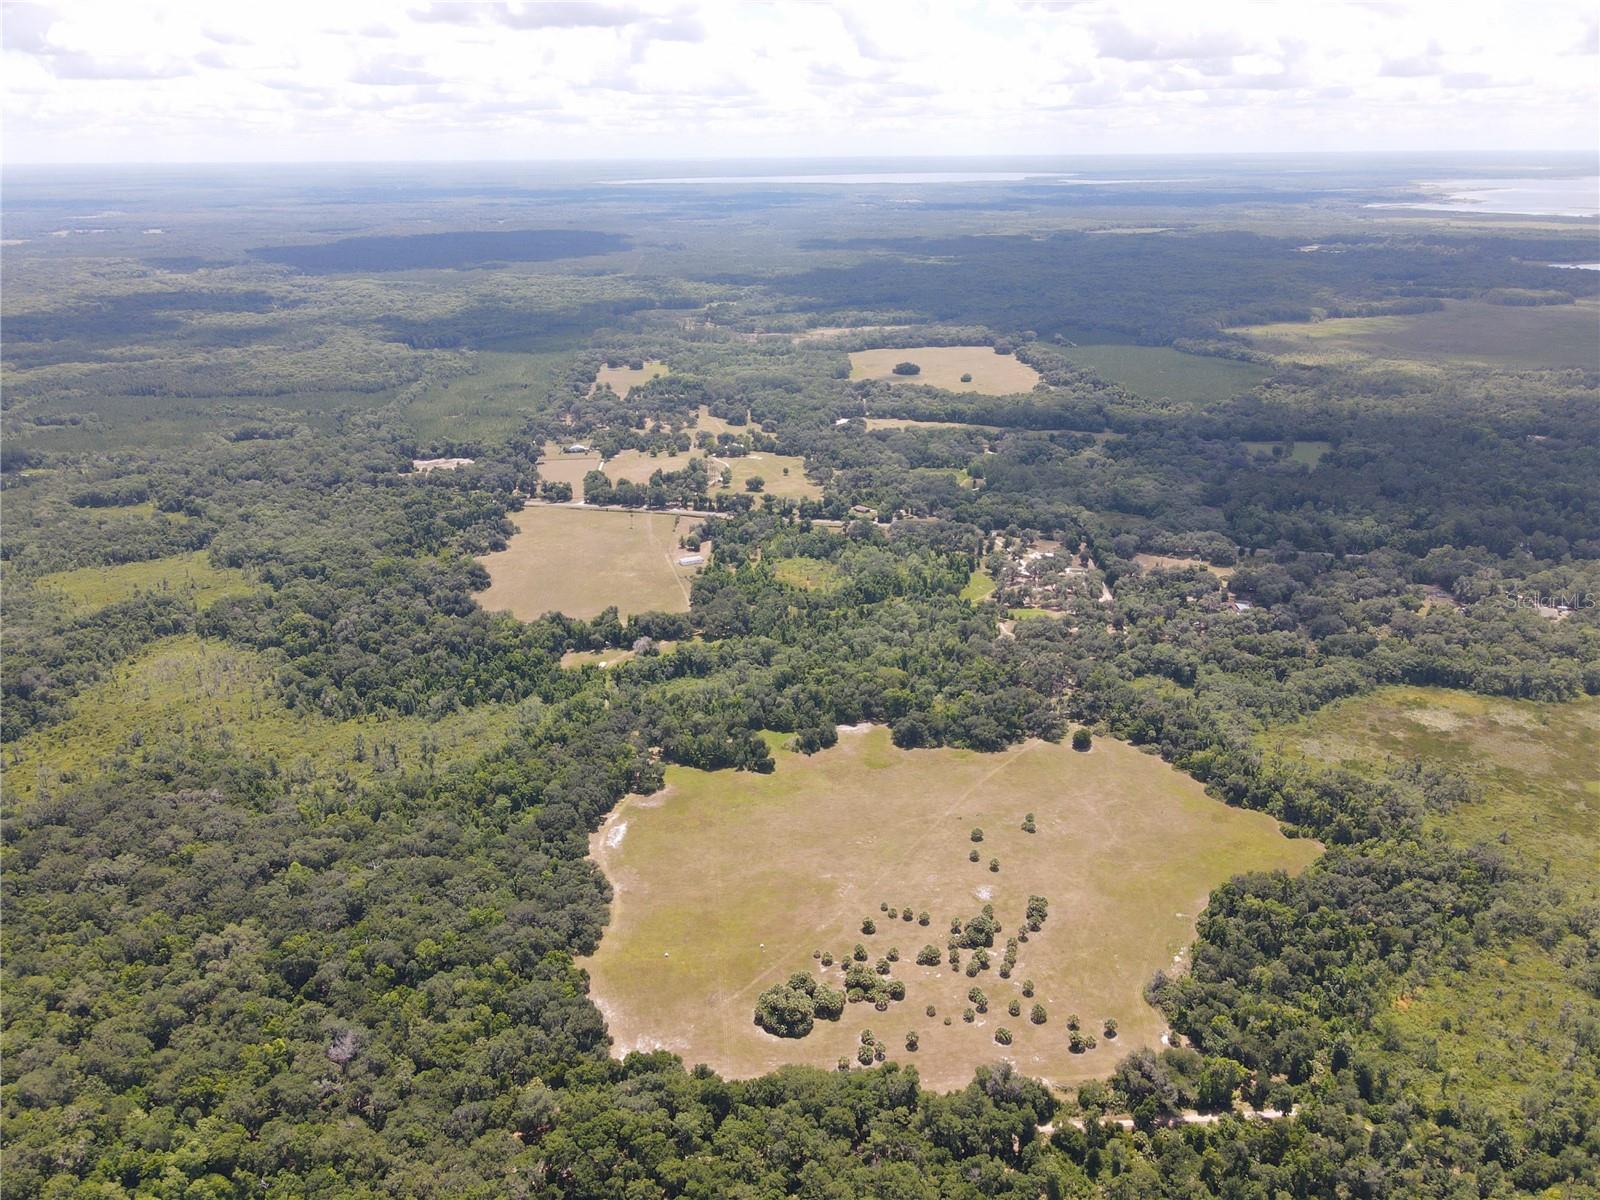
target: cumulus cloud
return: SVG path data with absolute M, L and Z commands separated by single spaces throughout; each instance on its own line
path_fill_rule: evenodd
M 404 56 L 396 54 L 385 54 L 370 59 L 355 70 L 348 78 L 354 83 L 377 86 L 406 86 L 431 85 L 443 82 L 442 78 L 423 68 L 421 56 Z
M 1190 32 L 1164 31 L 1149 33 L 1136 32 L 1120 21 L 1110 21 L 1096 27 L 1095 33 L 1098 50 L 1104 57 L 1125 61 L 1169 61 L 1199 59 L 1212 60 L 1251 53 L 1255 47 L 1253 42 L 1243 34 L 1231 29 L 1205 30 Z
M 1379 75 L 1388 78 L 1416 78 L 1440 74 L 1441 67 L 1431 55 L 1416 55 L 1407 57 L 1385 59 L 1380 67 Z
M 509 26 L 522 29 L 549 28 L 614 28 L 632 25 L 640 20 L 642 15 L 637 9 L 582 0 L 535 0 L 535 2 L 517 5 L 507 4 L 484 5 L 492 19 Z
M 272 157 L 559 156 L 1149 152 L 1216 149 L 1449 149 L 1536 144 L 1592 147 L 1600 137 L 1594 70 L 1594 0 L 1523 0 L 1520 7 L 1425 0 L 1263 6 L 1258 0 L 1073 0 L 1059 5 L 997 0 L 981 5 L 928 5 L 917 0 L 844 0 L 758 5 L 731 0 L 405 0 L 275 0 L 271 7 L 218 6 L 214 0 L 74 0 L 73 5 L 5 4 L 7 152 L 18 160 L 250 156 L 249 129 L 272 129 Z
M 179 62 L 150 62 L 132 59 L 105 59 L 77 52 L 65 52 L 53 56 L 50 61 L 50 69 L 57 78 L 71 80 L 161 80 L 178 78 L 192 73 L 192 68 L 187 64 Z
M 4 49 L 33 54 L 49 53 L 51 49 L 49 34 L 57 19 L 56 13 L 47 7 L 26 3 L 4 4 L 0 23 Z

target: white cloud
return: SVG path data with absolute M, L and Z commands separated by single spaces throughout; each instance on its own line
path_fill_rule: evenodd
M 1273 5 L 1248 0 L 1090 0 L 1044 5 L 1021 0 L 892 0 L 749 4 L 738 0 L 407 0 L 274 0 L 273 5 L 219 6 L 212 0 L 74 0 L 73 5 L 3 4 L 6 57 L 3 81 L 8 157 L 19 161 L 262 157 L 280 159 L 1033 153 L 1594 146 L 1600 138 L 1594 65 L 1596 26 L 1591 0 L 1405 0 Z

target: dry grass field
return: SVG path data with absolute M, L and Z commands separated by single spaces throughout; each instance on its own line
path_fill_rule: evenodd
M 560 443 L 551 442 L 545 445 L 538 467 L 539 479 L 548 481 L 570 483 L 575 501 L 583 499 L 582 479 L 587 472 L 601 468 L 604 462 L 598 453 L 582 454 L 567 454 Z
M 687 611 L 690 580 L 699 568 L 678 566 L 678 538 L 697 522 L 694 518 L 642 511 L 630 512 L 535 504 L 512 516 L 518 530 L 505 550 L 481 558 L 491 575 L 491 586 L 479 595 L 480 606 L 489 611 L 504 611 L 528 621 L 554 610 L 588 620 L 614 603 L 624 616 L 643 611 Z
M 762 491 L 782 498 L 801 499 L 820 499 L 823 490 L 804 476 L 804 458 L 763 453 L 723 458 L 697 451 L 691 453 L 653 456 L 633 449 L 619 453 L 604 463 L 603 470 L 614 481 L 627 480 L 644 485 L 656 470 L 671 472 L 683 469 L 692 457 L 711 457 L 713 492 L 745 492 L 745 480 L 753 476 L 760 476 L 764 483 Z M 715 487 L 717 477 L 725 466 L 733 476 L 728 488 Z
M 635 369 L 626 365 L 615 368 L 601 365 L 590 393 L 607 384 L 619 397 L 626 398 L 630 391 L 668 373 L 668 367 L 664 361 L 644 361 L 641 368 Z
M 1012 355 L 999 355 L 989 346 L 941 346 L 857 351 L 850 354 L 851 379 L 881 379 L 897 382 L 934 386 L 948 390 L 1000 395 L 1028 392 L 1041 380 L 1038 372 Z M 892 368 L 900 362 L 913 362 L 922 368 L 920 374 L 909 376 L 894 375 Z M 971 382 L 962 382 L 962 374 L 971 374 Z
M 1100 738 L 1087 754 L 1036 741 L 993 756 L 958 750 L 899 751 L 882 728 L 844 731 L 838 746 L 808 758 L 782 750 L 770 776 L 669 767 L 663 793 L 626 798 L 591 840 L 592 855 L 615 887 L 611 926 L 586 968 L 619 1053 L 660 1046 L 733 1077 L 750 1077 L 789 1062 L 829 1066 L 854 1051 L 863 1027 L 880 1035 L 936 1089 L 962 1087 L 978 1064 L 1008 1057 L 1025 1071 L 1061 1086 L 1104 1073 L 1129 1048 L 1156 1044 L 1165 1026 L 1140 993 L 1153 971 L 1179 960 L 1210 890 L 1238 870 L 1304 867 L 1320 847 L 1286 839 L 1268 817 L 1225 807 L 1205 796 L 1199 784 L 1126 744 Z M 795 971 L 813 971 L 840 987 L 841 970 L 820 968 L 812 951 L 848 956 L 860 941 L 874 960 L 897 946 L 892 978 L 905 982 L 907 997 L 884 1012 L 858 1003 L 800 1040 L 773 1038 L 752 1023 L 758 994 Z M 974 917 L 989 902 L 1004 928 L 992 952 L 994 966 L 972 979 L 948 966 L 945 949 L 951 919 Z M 1032 894 L 1049 899 L 1049 918 L 1021 949 L 1012 979 L 997 977 L 1006 937 L 1015 935 Z M 1079 1056 L 1069 1052 L 1067 1018 L 1074 1012 L 1097 1038 L 1107 1016 L 1120 1022 L 1121 1036 Z M 1006 1013 L 1023 980 L 1032 979 L 1049 1019 L 1042 1026 Z M 961 1019 L 971 986 L 986 991 L 990 1010 L 968 1025 Z M 929 912 L 930 926 L 886 917 L 879 904 Z M 930 942 L 941 951 L 939 967 L 916 966 L 916 952 Z M 975 825 L 985 832 L 977 865 L 968 861 Z M 908 1029 L 920 1034 L 918 1052 L 901 1050 Z M 1008 1049 L 993 1041 L 1000 1025 L 1016 1036 Z M 860 932 L 868 916 L 878 924 L 874 936 Z M 1019 828 L 1031 810 L 1038 832 Z
M 1160 555 L 1139 552 L 1132 557 L 1144 573 L 1151 573 L 1166 570 L 1180 570 L 1196 567 L 1202 568 L 1223 580 L 1229 579 L 1235 573 L 1233 568 L 1215 566 L 1201 559 Z

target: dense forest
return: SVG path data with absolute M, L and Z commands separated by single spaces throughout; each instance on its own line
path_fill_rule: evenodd
M 1389 684 L 1558 703 L 1600 694 L 1600 443 L 1594 422 L 1600 370 L 1455 359 L 1291 361 L 1254 350 L 1238 325 L 1440 310 L 1538 293 L 1555 309 L 1594 300 L 1600 277 L 1539 265 L 1593 254 L 1585 234 L 1441 230 L 1341 218 L 1310 254 L 1301 235 L 1254 227 L 1105 238 L 1042 221 L 1038 235 L 887 237 L 828 213 L 769 257 L 718 245 L 718 221 L 647 193 L 638 213 L 520 234 L 273 242 L 195 235 L 206 275 L 125 259 L 125 292 L 91 304 L 77 270 L 21 261 L 6 300 L 4 510 L 4 1173 L 15 1197 L 1213 1197 L 1244 1200 L 1600 1194 L 1600 897 L 1493 842 L 1449 836 L 1439 817 L 1477 802 L 1476 783 L 1439 762 L 1395 761 L 1370 772 L 1265 754 L 1261 734 Z M 605 934 L 611 890 L 588 856 L 588 837 L 625 794 L 658 790 L 666 766 L 770 772 L 773 732 L 814 753 L 859 721 L 888 725 L 897 746 L 993 750 L 1083 727 L 1157 753 L 1227 804 L 1262 811 L 1327 849 L 1303 875 L 1239 875 L 1215 892 L 1199 921 L 1189 968 L 1149 982 L 1173 1044 L 1123 1056 L 1106 1079 L 1058 1092 L 997 1062 L 950 1095 L 922 1089 L 912 1059 L 836 1072 L 796 1067 L 737 1081 L 663 1053 L 616 1056 L 578 965 Z M 639 484 L 591 474 L 588 503 L 693 513 L 692 537 L 713 547 L 684 611 L 515 620 L 478 602 L 523 505 L 554 501 L 545 446 L 581 438 L 599 454 L 690 456 Z M 1561 1064 L 1520 1078 L 1514 1108 L 1442 1083 L 1385 1024 L 1400 994 L 1528 943 L 1560 952 L 1559 980 L 1585 1000 L 1537 1035 Z M 976 344 L 1038 371 L 1033 391 L 1005 396 L 851 377 L 851 349 Z M 1111 343 L 1260 366 L 1262 381 L 1218 402 L 1121 383 L 1072 357 L 1086 330 Z M 135 679 L 171 709 L 91 761 L 73 752 L 91 702 Z M 129 673 L 160 647 L 214 648 L 260 667 L 237 698 L 217 698 L 196 662 L 169 681 Z M 716 465 L 753 453 L 800 457 L 815 499 L 720 487 Z M 174 576 L 84 605 L 61 580 L 181 561 L 197 555 L 216 591 Z M 1048 542 L 1077 562 L 1043 617 L 1028 617 L 1017 553 Z M 244 724 L 360 728 L 351 750 L 314 740 L 264 747 Z M 631 275 L 610 258 L 661 222 L 687 244 Z M 592 383 L 605 362 L 669 362 L 672 373 L 623 395 Z M 638 648 L 610 669 L 561 663 L 569 652 Z M 462 267 L 391 286 L 367 271 Z M 493 735 L 447 743 L 449 722 L 478 719 Z M 470 464 L 422 473 L 411 461 L 457 454 Z M 804 588 L 782 566 L 797 561 L 831 584 Z

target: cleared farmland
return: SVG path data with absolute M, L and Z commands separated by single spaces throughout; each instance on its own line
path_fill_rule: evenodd
M 895 382 L 933 386 L 952 391 L 1002 395 L 1031 391 L 1040 380 L 1038 372 L 1012 355 L 998 355 L 990 346 L 926 346 L 912 348 L 863 350 L 850 353 L 851 379 L 881 379 Z M 919 374 L 908 376 L 893 373 L 894 365 L 910 361 L 920 367 Z M 963 382 L 962 375 L 970 375 L 970 379 Z
M 793 1062 L 829 1066 L 855 1051 L 861 1029 L 872 1028 L 937 1089 L 963 1085 L 977 1065 L 1003 1057 L 1058 1085 L 1102 1074 L 1129 1048 L 1156 1044 L 1165 1025 L 1140 994 L 1152 971 L 1180 960 L 1210 890 L 1238 870 L 1304 867 L 1320 847 L 1284 838 L 1270 818 L 1218 805 L 1192 780 L 1125 744 L 1100 739 L 1088 754 L 1037 741 L 992 756 L 957 750 L 900 751 L 877 729 L 844 731 L 838 746 L 808 758 L 780 750 L 770 776 L 669 767 L 665 792 L 625 800 L 593 837 L 590 851 L 616 889 L 611 926 L 587 968 L 619 1053 L 660 1046 L 739 1078 Z M 776 1039 L 752 1024 L 757 996 L 795 971 L 813 972 L 839 987 L 841 962 L 859 941 L 874 960 L 897 948 L 892 978 L 905 982 L 906 998 L 884 1011 L 856 1003 L 803 1039 Z M 989 902 L 1004 927 L 993 950 L 995 966 L 972 978 L 948 965 L 944 950 L 951 918 L 969 919 Z M 1023 946 L 1011 979 L 998 978 L 1000 946 L 1017 931 L 1030 894 L 1048 898 L 1050 918 Z M 1093 1034 L 1109 1016 L 1122 1034 L 1081 1055 L 1069 1051 L 1067 1020 L 1075 1012 Z M 990 1010 L 968 1023 L 961 1018 L 972 986 L 985 989 Z M 881 904 L 930 913 L 930 925 L 886 917 Z M 1036 984 L 1019 1020 L 1006 1012 L 1026 978 Z M 914 958 L 925 943 L 940 949 L 939 966 L 917 966 Z M 1025 1014 L 1036 1000 L 1047 1009 L 1047 1023 L 1033 1025 Z M 979 863 L 970 862 L 972 828 L 984 830 Z M 920 1035 L 918 1052 L 897 1049 L 909 1029 Z M 1002 1024 L 1016 1035 L 1004 1049 L 993 1038 Z M 812 952 L 830 952 L 835 966 L 822 969 Z M 862 934 L 865 918 L 876 921 L 876 934 Z M 1038 832 L 1020 828 L 1032 811 Z
M 687 611 L 690 580 L 698 568 L 678 566 L 676 559 L 688 553 L 677 548 L 678 538 L 697 522 L 692 518 L 652 512 L 626 512 L 537 504 L 512 516 L 518 528 L 507 549 L 481 558 L 491 577 L 491 586 L 478 596 L 484 610 L 508 612 L 527 621 L 554 610 L 587 620 L 614 603 L 624 615 L 645 611 Z

